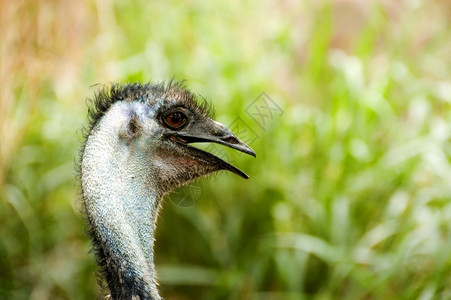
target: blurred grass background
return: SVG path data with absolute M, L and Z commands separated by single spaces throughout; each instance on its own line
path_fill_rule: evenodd
M 20 0 L 0 2 L 0 133 L 0 299 L 101 299 L 95 276 L 95 267 L 79 208 L 74 168 L 86 114 L 85 98 L 92 96 L 98 83 L 178 79 L 187 79 L 191 89 L 213 101 L 218 121 L 228 125 L 238 118 L 256 137 L 251 146 L 257 151 L 257 159 L 238 155 L 232 159 L 252 177 L 247 182 L 232 174 L 221 173 L 193 184 L 198 190 L 194 205 L 182 206 L 167 200 L 158 223 L 156 262 L 162 297 L 171 299 L 451 299 L 451 114 L 451 6 L 447 0 L 361 1 L 356 0 L 312 1 L 117 1 Z M 282 111 L 260 127 L 246 110 L 263 91 Z

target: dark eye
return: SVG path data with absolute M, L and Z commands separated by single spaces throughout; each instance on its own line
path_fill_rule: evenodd
M 164 122 L 169 128 L 174 129 L 179 129 L 183 127 L 187 122 L 187 118 L 186 115 L 180 112 L 172 112 L 164 117 Z

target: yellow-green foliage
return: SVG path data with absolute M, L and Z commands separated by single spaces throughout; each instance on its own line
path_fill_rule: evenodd
M 162 296 L 166 299 L 451 299 L 451 113 L 451 16 L 448 1 L 153 1 L 56 1 L 36 1 L 4 1 L 0 3 L 0 135 L 0 299 L 95 299 L 100 293 L 94 274 L 96 269 L 79 207 L 74 168 L 86 114 L 85 99 L 93 95 L 98 83 L 176 79 L 187 79 L 189 88 L 214 102 L 217 120 L 233 127 L 257 152 L 256 160 L 219 147 L 214 149 L 252 176 L 248 181 L 225 172 L 197 182 L 168 197 L 159 220 L 156 250 L 156 262 Z M 265 100 L 274 110 L 264 109 Z

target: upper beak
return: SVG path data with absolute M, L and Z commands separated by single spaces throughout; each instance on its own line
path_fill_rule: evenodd
M 250 178 L 245 173 L 229 163 L 212 154 L 197 148 L 188 145 L 189 143 L 204 142 L 210 142 L 217 143 L 256 157 L 255 151 L 239 139 L 232 131 L 222 124 L 213 120 L 209 120 L 210 122 L 201 126 L 195 126 L 185 131 L 171 133 L 170 138 L 189 147 L 201 152 L 205 157 L 212 160 L 219 165 L 220 169 L 228 170 L 246 179 Z

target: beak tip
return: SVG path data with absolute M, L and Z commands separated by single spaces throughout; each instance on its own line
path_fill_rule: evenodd
M 245 179 L 249 179 L 250 177 L 246 174 L 244 173 L 240 176 Z
M 256 152 L 251 148 L 247 145 L 244 144 L 246 149 L 245 151 L 241 150 L 241 151 L 254 157 L 256 157 Z

